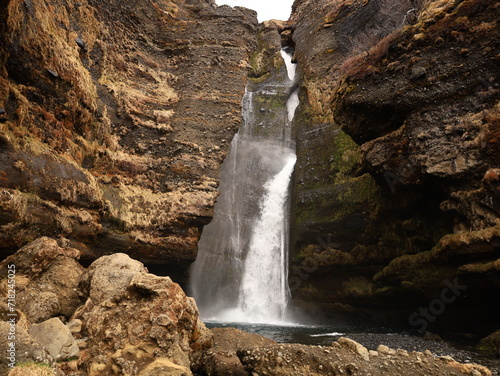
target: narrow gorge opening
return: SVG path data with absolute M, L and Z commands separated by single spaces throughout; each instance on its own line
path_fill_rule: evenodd
M 259 323 L 285 323 L 287 319 L 287 307 L 290 295 L 287 279 L 288 271 L 289 203 L 289 186 L 296 159 L 294 142 L 291 135 L 291 126 L 293 115 L 298 104 L 298 96 L 294 81 L 295 69 L 290 51 L 282 50 L 281 55 L 285 63 L 272 76 L 261 82 L 249 80 L 242 103 L 243 124 L 231 144 L 230 150 L 221 168 L 220 195 L 216 205 L 214 219 L 203 231 L 199 244 L 198 256 L 190 271 L 190 289 L 197 302 L 203 319 L 209 321 Z

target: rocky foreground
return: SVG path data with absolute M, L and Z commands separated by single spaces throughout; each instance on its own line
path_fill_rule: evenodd
M 194 300 L 186 296 L 182 289 L 168 277 L 162 277 L 149 273 L 143 264 L 122 253 L 100 257 L 87 270 L 78 263 L 79 250 L 60 247 L 55 239 L 42 237 L 25 246 L 0 263 L 0 272 L 3 277 L 0 287 L 2 320 L 0 324 L 0 351 L 11 356 L 0 358 L 0 374 L 23 374 L 23 365 L 30 363 L 44 364 L 36 374 L 79 375 L 139 375 L 143 376 L 164 375 L 181 376 L 194 375 L 389 375 L 492 375 L 491 371 L 480 365 L 458 363 L 449 357 L 437 357 L 428 351 L 411 353 L 382 346 L 373 351 L 348 338 L 341 338 L 330 346 L 310 346 L 295 344 L 280 344 L 260 336 L 229 328 L 208 329 L 200 319 Z M 20 366 L 13 368 L 8 365 L 13 362 Z

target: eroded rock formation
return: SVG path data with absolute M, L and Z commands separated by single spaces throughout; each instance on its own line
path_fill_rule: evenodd
M 486 334 L 496 328 L 500 306 L 489 298 L 498 293 L 499 281 L 498 273 L 500 208 L 498 193 L 500 89 L 498 79 L 499 28 L 497 24 L 500 10 L 497 2 L 485 0 L 443 1 L 354 1 L 296 1 L 294 8 L 296 55 L 302 74 L 302 96 L 301 119 L 297 124 L 297 162 L 294 211 L 295 216 L 294 263 L 291 274 L 296 300 L 338 319 L 357 314 L 365 320 L 398 322 L 408 328 L 412 312 L 423 321 L 413 329 L 456 330 Z M 444 310 L 436 304 L 429 319 L 418 313 L 419 307 L 426 308 L 441 297 L 449 283 L 462 287 Z
M 203 225 L 210 221 L 217 192 L 219 167 L 227 151 L 228 145 L 240 122 L 240 104 L 247 76 L 249 55 L 255 46 L 256 13 L 243 8 L 217 7 L 212 0 L 182 1 L 64 1 L 35 2 L 18 0 L 2 2 L 0 9 L 0 250 L 4 257 L 26 243 L 42 235 L 62 238 L 62 243 L 80 249 L 83 260 L 91 261 L 105 252 L 125 251 L 150 265 L 167 265 L 177 273 L 195 259 L 197 242 Z
M 15 327 L 14 363 L 19 364 L 27 362 L 44 363 L 60 370 L 63 374 L 82 375 L 107 375 L 115 373 L 133 375 L 151 375 L 170 368 L 191 376 L 191 368 L 199 368 L 203 353 L 213 345 L 213 335 L 200 320 L 194 300 L 186 296 L 180 286 L 167 277 L 161 277 L 148 273 L 143 264 L 122 253 L 100 257 L 88 268 L 70 269 L 67 264 L 80 254 L 76 249 L 59 247 L 54 239 L 44 237 L 30 243 L 0 263 L 0 271 L 5 272 L 9 265 L 15 265 L 14 287 L 4 283 L 0 284 L 1 311 L 0 333 L 5 340 L 0 341 L 0 349 L 7 354 L 11 342 L 6 339 Z M 0 374 L 5 374 L 11 368 L 5 355 L 0 362 Z M 54 292 L 55 306 L 42 297 L 46 292 Z M 7 306 L 7 296 L 13 297 Z M 38 307 L 34 314 L 33 303 Z M 60 277 L 66 273 L 66 281 Z M 73 300 L 67 299 L 70 292 Z
M 47 1 L 11 0 L 0 3 L 0 255 L 2 259 L 39 236 L 51 236 L 52 257 L 70 274 L 66 282 L 59 273 L 30 271 L 19 302 L 30 321 L 41 322 L 56 314 L 69 317 L 81 298 L 72 292 L 82 270 L 76 259 L 88 264 L 103 254 L 124 252 L 153 268 L 161 265 L 162 272 L 178 278 L 195 258 L 201 228 L 211 220 L 217 192 L 219 167 L 240 121 L 240 104 L 248 74 L 259 81 L 273 68 L 279 30 L 283 44 L 295 46 L 295 58 L 299 64 L 302 103 L 294 122 L 298 158 L 294 179 L 291 285 L 296 303 L 309 311 L 337 318 L 356 317 L 406 325 L 412 314 L 439 298 L 450 284 L 461 287 L 450 305 L 424 322 L 442 330 L 463 330 L 485 335 L 497 328 L 498 301 L 490 299 L 499 289 L 500 210 L 498 32 L 499 6 L 494 0 L 338 0 L 296 0 L 291 21 L 264 23 L 259 38 L 255 13 L 242 8 L 216 7 L 212 0 L 158 1 Z M 91 286 L 93 277 L 108 277 L 90 272 L 81 280 L 83 296 L 98 294 Z M 33 299 L 32 287 L 40 283 L 49 287 Z M 152 369 L 172 366 L 160 360 Z M 256 49 L 272 42 L 274 50 Z M 128 278 L 121 291 L 128 291 Z

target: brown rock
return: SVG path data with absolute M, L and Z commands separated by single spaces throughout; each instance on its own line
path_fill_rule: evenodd
M 207 374 L 217 376 L 247 376 L 248 374 L 237 355 L 237 351 L 243 348 L 247 349 L 268 346 L 275 344 L 275 342 L 259 335 L 242 331 L 234 328 L 213 328 L 211 330 L 214 335 L 214 344 L 212 348 L 204 354 L 202 362 L 203 366 L 203 371 Z
M 338 343 L 350 349 L 362 357 L 365 361 L 369 361 L 370 359 L 369 353 L 367 348 L 366 348 L 360 344 L 350 339 L 345 337 L 342 337 L 337 340 L 337 344 Z
M 85 349 L 81 353 L 80 367 L 91 375 L 104 375 L 114 372 L 124 373 L 131 372 L 151 372 L 155 369 L 161 369 L 162 364 L 151 365 L 156 358 L 166 358 L 177 366 L 189 368 L 198 363 L 202 352 L 211 346 L 213 335 L 199 319 L 196 305 L 193 299 L 187 297 L 179 286 L 166 277 L 160 277 L 142 272 L 134 275 L 125 291 L 95 305 L 90 300 L 76 312 L 73 318 L 81 320 L 84 326 L 79 336 L 88 337 Z
M 471 291 L 467 301 L 459 299 L 429 325 L 444 331 L 466 331 L 489 332 L 497 328 L 500 305 L 488 298 L 498 293 L 499 279 L 495 263 L 499 256 L 497 235 L 500 215 L 497 178 L 499 147 L 499 95 L 497 78 L 499 30 L 488 27 L 497 21 L 499 9 L 491 1 L 469 0 L 460 3 L 435 1 L 421 2 L 401 1 L 397 2 L 349 0 L 336 2 L 299 0 L 295 2 L 292 16 L 295 51 L 303 87 L 296 125 L 298 159 L 294 171 L 291 250 L 292 258 L 293 296 L 309 311 L 319 310 L 333 320 L 340 316 L 354 323 L 374 318 L 378 326 L 383 321 L 408 325 L 408 316 L 440 296 L 445 280 L 452 281 L 458 277 Z M 395 278 L 379 278 L 388 268 L 395 271 L 396 265 L 402 268 Z M 476 318 L 479 311 L 482 318 L 479 324 Z
M 148 271 L 141 262 L 131 259 L 128 255 L 121 253 L 117 253 L 109 256 L 104 256 L 93 262 L 85 272 L 81 276 L 79 282 L 79 289 L 81 294 L 85 297 L 90 297 L 94 304 L 98 304 L 105 300 L 121 293 L 126 290 L 134 276 L 139 273 L 145 273 Z
M 41 237 L 18 250 L 15 254 L 8 257 L 0 263 L 0 267 L 3 273 L 6 274 L 5 272 L 7 265 L 15 265 L 19 273 L 30 276 L 34 276 L 46 269 L 54 260 L 60 256 L 66 257 L 74 259 L 79 259 L 80 253 L 78 250 L 70 248 L 60 248 L 56 240 L 46 237 Z
M 82 250 L 82 259 L 89 262 L 109 252 L 125 252 L 150 265 L 159 265 L 180 276 L 196 257 L 197 243 L 202 227 L 210 221 L 217 192 L 219 168 L 241 120 L 240 106 L 245 87 L 249 56 L 256 43 L 255 32 L 257 25 L 256 12 L 239 7 L 217 7 L 213 2 L 201 0 L 172 2 L 126 1 L 109 6 L 99 2 L 51 0 L 47 3 L 36 2 L 25 7 L 11 0 L 2 7 L 5 27 L 0 38 L 1 71 L 0 84 L 0 105 L 3 111 L 0 127 L 0 252 L 5 257 L 32 239 L 48 234 L 66 237 L 72 246 Z
M 16 301 L 19 309 L 25 313 L 29 321 L 35 323 L 47 320 L 58 315 L 63 315 L 69 318 L 81 303 L 77 291 L 78 281 L 84 269 L 77 261 L 80 251 L 70 248 L 61 248 L 54 239 L 43 237 L 30 243 L 0 263 L 0 270 L 5 276 L 8 265 L 14 265 L 16 272 Z
M 332 375 L 343 374 L 369 374 L 377 376 L 397 374 L 402 376 L 439 374 L 472 375 L 491 375 L 491 371 L 484 367 L 472 364 L 461 364 L 449 359 L 436 359 L 432 357 L 425 363 L 419 362 L 417 353 L 409 353 L 405 355 L 397 355 L 396 350 L 380 352 L 369 360 L 362 356 L 354 349 L 364 347 L 355 342 L 344 338 L 341 343 L 336 342 L 331 346 L 309 346 L 293 344 L 277 344 L 270 346 L 255 348 L 247 350 L 243 347 L 238 354 L 246 370 L 251 373 L 274 376 Z
M 166 375 L 171 376 L 191 376 L 192 374 L 189 368 L 183 367 L 173 363 L 168 359 L 161 358 L 157 358 L 149 365 L 142 371 L 137 376 L 162 376 Z

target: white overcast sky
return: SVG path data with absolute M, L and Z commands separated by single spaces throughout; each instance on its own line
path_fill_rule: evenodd
M 291 12 L 291 6 L 294 0 L 216 0 L 217 5 L 221 5 L 240 6 L 256 10 L 258 14 L 258 18 L 259 22 L 272 19 L 284 20 L 288 20 Z

